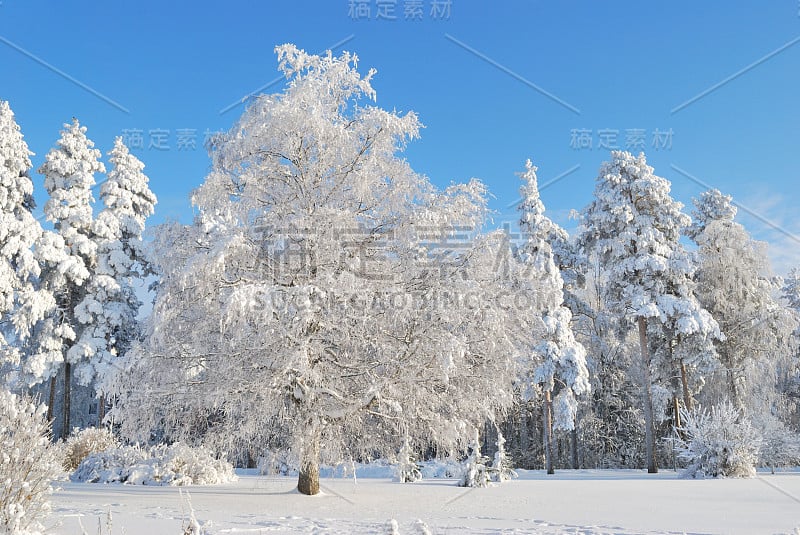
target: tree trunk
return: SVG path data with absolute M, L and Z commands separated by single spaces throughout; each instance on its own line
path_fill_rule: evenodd
M 98 404 L 98 427 L 101 427 L 105 418 L 106 410 L 106 399 L 104 394 L 101 394 Z
M 685 363 L 681 358 L 680 365 L 680 370 L 683 396 L 684 400 L 684 405 L 687 411 L 691 411 L 693 406 L 692 398 L 689 390 L 687 373 Z
M 646 320 L 644 317 L 639 317 L 638 322 L 640 347 L 643 370 L 643 399 L 645 423 L 646 459 L 648 473 L 657 473 L 658 469 L 656 461 L 655 452 L 654 420 L 651 388 L 650 359 L 647 343 Z
M 65 361 L 64 366 L 63 417 L 63 425 L 61 435 L 61 439 L 66 439 L 70 433 L 71 388 L 71 363 Z
M 527 406 L 527 402 L 523 401 L 520 405 L 519 420 L 519 434 L 520 448 L 524 455 L 529 456 L 529 451 L 530 443 L 528 413 Z M 530 468 L 528 465 L 526 468 Z
M 579 469 L 578 441 L 577 421 L 576 424 L 571 431 L 571 451 L 572 465 L 572 469 Z
M 318 430 L 312 429 L 310 438 L 304 449 L 301 464 L 298 480 L 298 491 L 303 494 L 308 495 L 317 495 L 320 491 L 319 468 L 320 446 L 320 438 Z
M 728 369 L 727 372 L 728 385 L 732 403 L 733 403 L 736 408 L 741 411 L 743 408 L 743 404 L 741 399 L 740 399 L 738 386 L 737 385 L 737 380 L 736 373 L 732 369 Z
M 47 421 L 53 424 L 54 414 L 54 407 L 56 394 L 57 384 L 57 375 L 54 375 L 50 381 L 50 387 L 48 404 L 47 413 Z
M 547 474 L 554 474 L 553 459 L 553 443 L 552 420 L 552 393 L 549 391 L 545 391 L 545 400 L 543 410 L 544 414 L 543 421 L 543 432 L 545 456 L 545 466 Z

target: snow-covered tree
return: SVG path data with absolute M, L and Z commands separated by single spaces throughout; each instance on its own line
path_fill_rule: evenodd
M 27 378 L 31 383 L 51 379 L 51 391 L 48 405 L 51 412 L 55 403 L 56 374 L 61 373 L 63 380 L 61 415 L 54 426 L 64 438 L 70 433 L 72 365 L 80 363 L 86 356 L 84 348 L 76 344 L 81 334 L 85 319 L 77 307 L 86 295 L 88 285 L 96 265 L 97 245 L 93 236 L 92 187 L 95 183 L 94 173 L 105 172 L 103 164 L 99 161 L 100 153 L 86 136 L 86 129 L 74 118 L 71 124 L 66 124 L 55 147 L 49 151 L 39 171 L 45 177 L 44 186 L 50 196 L 43 209 L 48 220 L 53 223 L 55 233 L 42 248 L 43 261 L 41 283 L 44 289 L 52 292 L 56 300 L 56 308 L 36 326 L 34 347 L 24 366 Z
M 755 242 L 743 226 L 735 221 L 736 209 L 730 197 L 716 190 L 710 190 L 695 201 L 696 211 L 690 235 L 698 245 L 699 267 L 696 274 L 698 296 L 703 305 L 718 321 L 725 338 L 715 343 L 721 365 L 717 378 L 706 392 L 707 404 L 715 404 L 727 398 L 731 402 L 748 417 L 770 411 L 775 401 L 776 368 L 791 355 L 790 338 L 794 325 L 788 312 L 777 300 L 775 294 L 778 289 L 770 276 L 770 270 L 764 244 Z M 715 385 L 725 385 L 721 391 Z
M 713 333 L 716 326 L 691 293 L 685 281 L 691 278 L 692 268 L 679 242 L 682 233 L 691 221 L 682 211 L 682 205 L 671 198 L 669 181 L 654 174 L 643 153 L 636 157 L 627 152 L 613 151 L 611 161 L 603 164 L 598 175 L 593 201 L 584 211 L 578 242 L 587 253 L 595 254 L 606 278 L 602 290 L 610 306 L 618 312 L 619 317 L 637 325 L 641 360 L 647 472 L 656 472 L 653 390 L 652 371 L 668 367 L 661 352 L 652 353 L 648 338 L 648 324 L 659 323 L 669 327 L 673 336 Z
M 786 300 L 789 307 L 799 312 L 800 312 L 800 269 L 796 268 L 792 268 L 787 276 L 784 280 L 784 283 L 782 291 L 783 296 Z
M 459 482 L 459 486 L 464 487 L 488 487 L 491 483 L 491 469 L 489 465 L 489 458 L 481 453 L 480 442 L 477 430 L 474 430 L 473 435 L 468 447 L 468 454 L 463 464 L 463 472 Z
M 800 269 L 792 268 L 783 282 L 782 296 L 789 309 L 790 315 L 794 321 L 795 327 L 790 343 L 790 353 L 793 355 L 790 362 L 783 370 L 783 381 L 779 381 L 779 386 L 784 392 L 786 396 L 793 400 L 796 411 L 800 406 Z
M 654 359 L 653 382 L 658 385 L 660 410 L 655 414 L 656 419 L 665 416 L 665 407 L 672 404 L 673 422 L 679 424 L 678 400 L 682 398 L 685 409 L 692 410 L 695 395 L 702 389 L 707 379 L 719 365 L 714 342 L 724 338 L 716 321 L 711 314 L 700 306 L 696 296 L 697 285 L 693 278 L 697 267 L 695 257 L 687 252 L 678 242 L 673 248 L 672 263 L 680 268 L 667 279 L 667 291 L 676 298 L 661 298 L 661 321 L 648 324 L 648 337 Z
M 644 464 L 644 435 L 645 427 L 642 415 L 641 382 L 633 371 L 637 369 L 637 340 L 624 318 L 620 318 L 616 306 L 609 305 L 609 298 L 604 292 L 607 277 L 596 258 L 596 254 L 586 259 L 575 258 L 581 263 L 576 264 L 583 282 L 576 290 L 574 303 L 579 303 L 573 322 L 574 331 L 587 350 L 587 365 L 589 369 L 592 389 L 587 401 L 579 407 L 577 441 L 580 447 L 579 460 L 585 467 L 616 467 L 637 468 Z
M 20 347 L 30 335 L 33 326 L 54 304 L 52 294 L 39 288 L 40 263 L 34 247 L 43 239 L 42 228 L 31 212 L 34 206 L 32 182 L 29 175 L 31 164 L 30 158 L 32 154 L 24 140 L 8 102 L 0 101 L 0 383 L 16 384 L 20 362 Z
M 398 115 L 361 102 L 376 98 L 370 82 L 374 71 L 363 77 L 355 69 L 356 56 L 309 55 L 290 44 L 277 47 L 280 68 L 290 81 L 282 94 L 258 97 L 230 131 L 212 142 L 212 171 L 192 197 L 199 214 L 193 226 L 167 226 L 153 244 L 161 278 L 146 341 L 131 352 L 125 372 L 118 374 L 119 413 L 125 433 L 191 439 L 232 448 L 256 444 L 266 450 L 273 440 L 296 453 L 301 465 L 298 488 L 305 494 L 317 493 L 319 461 L 397 452 L 406 431 L 416 452 L 429 445 L 451 450 L 466 448 L 468 432 L 510 405 L 519 350 L 510 326 L 514 312 L 492 297 L 510 292 L 510 282 L 493 268 L 498 259 L 508 260 L 511 248 L 503 234 L 476 236 L 485 215 L 484 187 L 476 181 L 438 191 L 396 154 L 419 133 L 420 124 L 415 114 Z
M 102 383 L 114 358 L 124 354 L 139 336 L 137 316 L 141 303 L 135 292 L 135 283 L 143 284 L 143 277 L 150 273 L 149 263 L 144 255 L 142 240 L 146 218 L 153 213 L 156 200 L 148 185 L 148 178 L 143 172 L 144 164 L 129 152 L 120 137 L 109 154 L 112 167 L 100 189 L 100 197 L 105 206 L 93 222 L 92 235 L 97 245 L 97 265 L 88 284 L 84 298 L 77 306 L 76 313 L 84 327 L 76 346 L 83 355 L 75 370 L 75 375 L 80 384 L 91 385 L 101 397 L 101 420 L 104 406 Z
M 397 456 L 397 464 L 395 468 L 395 479 L 400 482 L 405 483 L 415 482 L 422 479 L 422 474 L 414 452 L 408 439 L 406 439 Z
M 553 428 L 568 430 L 574 429 L 577 401 L 574 396 L 588 392 L 590 388 L 585 349 L 575 338 L 571 329 L 572 314 L 564 304 L 563 281 L 550 244 L 550 237 L 566 234 L 544 214 L 545 209 L 539 194 L 535 167 L 529 159 L 526 163 L 526 171 L 519 175 L 525 183 L 521 188 L 523 201 L 520 205 L 520 228 L 525 242 L 520 249 L 520 259 L 527 269 L 528 276 L 526 282 L 532 285 L 537 297 L 537 312 L 541 313 L 542 328 L 540 332 L 531 334 L 537 339 L 533 349 L 535 369 L 532 380 L 540 386 L 544 394 L 543 430 L 546 471 L 553 474 L 552 437 Z M 555 404 L 552 397 L 558 381 L 559 386 Z
M 517 477 L 517 473 L 513 470 L 513 465 L 511 460 L 507 453 L 505 446 L 506 440 L 498 428 L 497 433 L 496 449 L 490 470 L 490 477 L 492 481 L 499 482 L 507 481 L 513 478 Z

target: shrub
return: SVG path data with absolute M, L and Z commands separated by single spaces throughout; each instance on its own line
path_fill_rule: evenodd
M 762 438 L 759 454 L 759 465 L 769 467 L 774 474 L 775 468 L 797 466 L 800 462 L 800 438 L 795 431 L 788 428 L 776 417 L 770 414 L 761 416 L 753 422 Z
M 111 449 L 89 455 L 78 467 L 70 478 L 72 481 L 94 483 L 117 483 L 151 485 L 207 485 L 225 483 L 236 479 L 231 463 L 215 458 L 210 451 L 202 447 L 193 448 L 180 443 L 171 445 L 161 445 L 145 448 L 138 446 L 125 446 Z
M 683 476 L 692 477 L 751 477 L 755 475 L 755 465 L 758 459 L 760 443 L 760 435 L 731 403 L 725 402 L 708 410 L 682 411 L 683 427 L 678 430 L 677 448 L 680 458 L 688 463 Z
M 52 492 L 51 483 L 62 474 L 60 457 L 57 449 L 52 443 L 49 436 L 49 425 L 45 419 L 45 406 L 37 404 L 27 396 L 19 397 L 0 387 L 0 532 L 13 534 L 38 532 L 43 529 L 41 522 L 50 510 L 49 496 Z
M 105 428 L 87 428 L 80 431 L 76 430 L 73 433 L 67 440 L 64 446 L 64 469 L 68 471 L 72 471 L 76 469 L 84 459 L 93 453 L 97 453 L 109 449 L 118 447 L 119 443 L 111 431 Z

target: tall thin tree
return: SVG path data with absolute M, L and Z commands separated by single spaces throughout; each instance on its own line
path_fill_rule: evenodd
M 602 291 L 620 318 L 636 326 L 639 340 L 645 431 L 646 462 L 649 473 L 658 472 L 656 461 L 652 370 L 665 366 L 657 360 L 665 358 L 663 354 L 651 352 L 648 339 L 648 325 L 652 323 L 673 323 L 677 334 L 689 335 L 704 330 L 713 330 L 713 326 L 708 325 L 709 317 L 691 294 L 679 290 L 679 282 L 689 279 L 692 270 L 679 243 L 682 232 L 690 223 L 689 217 L 682 212 L 682 205 L 671 198 L 669 181 L 654 174 L 644 155 L 634 156 L 627 152 L 613 151 L 611 161 L 603 164 L 597 178 L 593 201 L 584 211 L 578 242 L 585 251 L 595 254 L 606 277 Z
M 141 303 L 136 293 L 136 285 L 142 286 L 146 275 L 151 274 L 151 268 L 144 252 L 142 239 L 146 218 L 153 214 L 156 198 L 149 188 L 148 178 L 143 172 L 144 164 L 128 151 L 121 138 L 116 138 L 114 148 L 109 152 L 111 169 L 100 189 L 100 197 L 105 206 L 93 222 L 92 234 L 97 246 L 97 259 L 96 268 L 88 284 L 86 294 L 75 310 L 84 327 L 76 345 L 85 356 L 76 367 L 75 375 L 80 384 L 91 385 L 100 398 L 99 417 L 101 422 L 105 411 L 104 382 L 108 375 L 108 368 L 114 364 L 114 359 L 124 354 L 139 336 L 138 314 Z
M 540 386 L 544 396 L 543 407 L 543 435 L 546 471 L 550 474 L 554 473 L 553 458 L 553 429 L 573 430 L 578 403 L 574 396 L 586 393 L 590 388 L 585 349 L 575 338 L 571 328 L 571 312 L 564 304 L 563 279 L 555 262 L 550 240 L 554 234 L 567 234 L 544 214 L 545 209 L 539 194 L 536 172 L 537 168 L 528 159 L 525 172 L 519 174 L 524 183 L 521 190 L 523 200 L 519 207 L 520 214 L 520 229 L 525 240 L 520 250 L 520 259 L 527 268 L 526 281 L 535 286 L 538 308 L 541 313 L 541 332 L 535 335 L 538 339 L 533 349 L 535 366 L 532 380 Z M 553 397 L 557 382 L 562 385 L 554 402 Z M 554 403 L 558 410 L 554 413 L 553 409 Z
M 95 184 L 95 173 L 106 171 L 100 160 L 100 152 L 86 136 L 86 130 L 74 117 L 71 124 L 66 124 L 55 147 L 49 151 L 39 171 L 45 177 L 44 186 L 50 197 L 43 208 L 45 214 L 63 243 L 63 258 L 46 262 L 42 274 L 42 286 L 55 294 L 56 308 L 37 329 L 37 340 L 33 358 L 51 379 L 51 392 L 54 392 L 58 367 L 63 378 L 61 417 L 54 426 L 64 438 L 70 433 L 72 366 L 86 357 L 85 350 L 76 344 L 84 325 L 78 315 L 77 306 L 85 297 L 89 281 L 96 266 L 97 245 L 93 237 L 92 188 Z M 55 400 L 51 399 L 50 407 L 54 406 Z

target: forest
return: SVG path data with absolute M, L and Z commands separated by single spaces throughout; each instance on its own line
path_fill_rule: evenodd
M 692 476 L 748 477 L 757 469 L 800 465 L 799 401 L 800 269 L 779 277 L 771 272 L 766 249 L 736 219 L 736 200 L 717 189 L 703 192 L 689 209 L 672 198 L 669 183 L 639 155 L 614 150 L 598 168 L 592 203 L 574 212 L 578 227 L 571 235 L 549 218 L 537 184 L 537 166 L 520 154 L 518 227 L 495 229 L 486 186 L 476 179 L 439 188 L 412 168 L 402 151 L 420 135 L 421 118 L 376 107 L 371 70 L 359 74 L 354 54 L 311 55 L 290 44 L 275 48 L 287 88 L 280 93 L 257 96 L 232 127 L 209 141 L 210 172 L 192 195 L 193 222 L 146 225 L 157 201 L 141 162 L 117 137 L 105 160 L 77 119 L 66 125 L 38 171 L 47 193 L 39 221 L 30 151 L 8 102 L 0 102 L 0 436 L 5 452 L 28 442 L 44 453 L 96 427 L 111 437 L 109 443 L 167 448 L 177 444 L 204 449 L 212 461 L 252 468 L 267 460 L 296 470 L 301 494 L 318 494 L 320 467 L 386 458 L 397 465 L 400 481 L 417 480 L 421 460 L 453 459 L 464 464 L 463 486 L 478 486 L 511 478 L 514 468 L 556 470 L 575 468 L 677 468 Z M 41 454 L 39 488 L 47 487 L 57 453 Z M 0 462 L 0 480 L 23 461 L 9 457 Z M 0 519 L 9 525 L 25 516 L 13 512 Z M 152 311 L 142 315 L 143 299 L 152 299 Z M 7 480 L 6 496 L 20 490 Z

